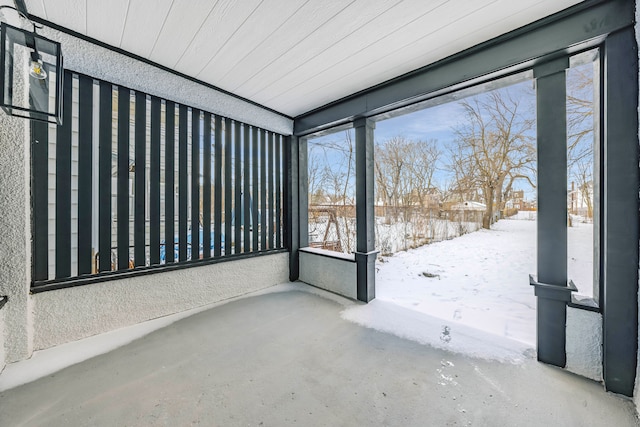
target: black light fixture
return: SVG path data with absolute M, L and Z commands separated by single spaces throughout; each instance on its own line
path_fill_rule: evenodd
M 62 104 L 63 60 L 60 43 L 48 39 L 37 34 L 35 24 L 29 21 L 33 26 L 33 31 L 21 29 L 2 22 L 0 30 L 0 76 L 3 82 L 0 88 L 0 106 L 7 114 L 61 125 L 62 121 Z M 14 10 L 23 18 L 29 20 L 23 13 L 10 6 L 0 6 L 0 9 L 8 8 Z

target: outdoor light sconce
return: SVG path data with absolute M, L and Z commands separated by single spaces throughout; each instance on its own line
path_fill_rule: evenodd
M 3 82 L 0 88 L 0 105 L 6 113 L 15 116 L 62 125 L 62 103 L 63 61 L 60 43 L 48 39 L 36 34 L 36 27 L 33 23 L 33 32 L 14 27 L 2 21 L 0 40 L 0 75 Z

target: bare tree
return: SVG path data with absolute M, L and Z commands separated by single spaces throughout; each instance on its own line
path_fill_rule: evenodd
M 577 184 L 577 190 L 582 204 L 586 205 L 586 218 L 593 218 L 594 174 L 595 158 L 596 154 L 594 150 L 599 136 L 596 131 L 598 122 L 595 116 L 598 96 L 598 86 L 594 84 L 595 79 L 599 72 L 598 62 L 583 64 L 571 69 L 567 74 L 567 154 L 568 174 L 572 186 Z
M 323 199 L 325 200 L 324 215 L 334 219 L 339 223 L 334 225 L 341 228 L 337 233 L 340 237 L 340 248 L 347 253 L 356 248 L 352 238 L 355 234 L 351 216 L 353 208 L 355 169 L 355 150 L 351 131 L 345 131 L 343 139 L 334 139 L 310 143 L 309 158 L 313 157 L 313 162 L 310 161 L 309 172 L 309 192 L 316 197 L 310 199 L 310 203 L 319 202 Z M 315 192 L 311 193 L 312 181 Z M 331 225 L 327 223 L 327 228 Z
M 483 96 L 465 100 L 460 103 L 465 113 L 465 122 L 454 130 L 456 143 L 450 153 L 450 168 L 455 174 L 457 191 L 469 192 L 479 188 L 486 206 L 482 227 L 489 228 L 494 219 L 494 207 L 502 208 L 505 183 L 509 189 L 516 179 L 523 178 L 531 180 L 525 172 L 535 161 L 535 150 L 534 139 L 529 133 L 535 123 L 532 117 L 522 106 L 522 100 L 514 97 L 507 91 L 493 91 Z
M 422 209 L 430 207 L 430 197 L 435 188 L 434 183 L 434 176 L 439 164 L 441 153 L 437 146 L 437 140 L 431 139 L 424 141 L 419 141 L 411 142 L 409 149 L 410 160 L 408 166 L 410 173 L 412 185 L 412 195 L 416 198 L 419 205 Z
M 593 124 L 594 108 L 594 64 L 585 64 L 571 69 L 567 76 L 567 131 L 568 167 L 570 168 L 576 163 L 585 159 L 592 161 L 594 143 L 594 128 Z
M 407 164 L 408 158 L 407 147 L 408 141 L 402 136 L 396 136 L 376 145 L 375 160 L 375 172 L 378 197 L 382 199 L 385 206 L 391 206 L 393 209 L 393 220 L 397 221 L 399 214 L 400 207 L 402 203 L 404 190 L 406 186 L 406 175 L 408 171 Z
M 308 149 L 307 161 L 308 169 L 307 177 L 308 179 L 308 191 L 310 200 L 309 200 L 312 205 L 322 203 L 324 192 L 321 183 L 321 163 L 319 149 L 315 144 L 309 144 Z
M 401 224 L 404 249 L 408 248 L 409 238 L 412 245 L 417 245 L 425 239 L 426 233 L 431 217 L 426 210 L 434 193 L 433 182 L 440 155 L 436 140 L 412 140 L 400 135 L 381 142 L 376 142 L 375 163 L 375 171 L 377 198 L 383 201 L 386 210 L 385 215 L 388 223 Z

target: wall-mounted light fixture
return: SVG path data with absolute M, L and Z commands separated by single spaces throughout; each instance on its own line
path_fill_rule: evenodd
M 0 77 L 3 83 L 0 87 L 0 106 L 7 114 L 62 125 L 62 104 L 63 60 L 60 43 L 44 38 L 36 33 L 36 26 L 33 22 L 33 31 L 21 29 L 2 22 L 0 32 Z M 5 8 L 16 10 L 23 18 L 28 19 L 22 13 L 9 6 L 2 6 L 0 9 Z

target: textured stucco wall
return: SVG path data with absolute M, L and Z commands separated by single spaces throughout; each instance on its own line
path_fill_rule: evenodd
M 30 296 L 31 253 L 29 121 L 0 114 L 0 211 L 0 295 L 8 295 L 9 301 L 4 308 L 3 353 L 7 363 L 29 358 L 34 348 L 42 348 L 234 296 L 287 280 L 288 267 L 286 254 L 220 264 L 193 269 L 116 281 Z M 169 99 L 284 134 L 291 134 L 293 125 L 290 119 L 128 57 L 54 30 L 45 27 L 39 33 L 61 42 L 66 68 Z
M 357 299 L 356 274 L 356 264 L 353 260 L 349 260 L 338 258 L 333 258 L 313 253 L 301 251 L 299 255 L 300 265 L 300 271 L 299 280 L 306 283 L 338 294 L 353 299 Z
M 569 307 L 567 307 L 567 331 L 566 348 L 567 362 L 566 369 L 575 373 L 597 381 L 602 381 L 602 316 L 600 313 Z
M 35 324 L 34 349 L 38 350 L 87 337 L 144 321 L 212 303 L 288 281 L 288 253 L 281 253 L 168 272 L 46 292 L 33 295 Z
M 0 112 L 0 253 L 0 295 L 9 297 L 8 303 L 4 306 L 5 324 L 4 344 L 7 363 L 29 357 L 32 351 L 31 332 L 31 315 L 29 289 L 31 264 L 30 222 L 29 173 L 29 147 L 27 138 L 28 124 L 26 120 L 12 117 Z
M 236 98 L 167 72 L 161 69 L 53 29 L 45 27 L 39 33 L 61 43 L 65 68 L 137 90 L 178 102 L 286 135 L 291 135 L 293 128 L 293 121 L 283 116 L 245 102 Z

